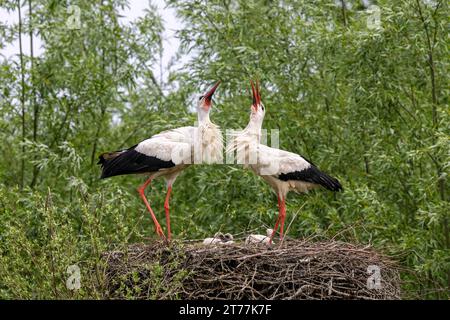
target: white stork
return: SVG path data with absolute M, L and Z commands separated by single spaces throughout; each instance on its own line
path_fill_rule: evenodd
M 251 109 L 250 120 L 246 128 L 236 135 L 227 148 L 227 152 L 237 152 L 237 162 L 250 167 L 255 173 L 263 178 L 273 189 L 277 195 L 278 199 L 279 214 L 270 238 L 272 240 L 280 224 L 280 237 L 282 240 L 286 213 L 285 204 L 285 200 L 289 191 L 293 191 L 299 193 L 304 193 L 316 187 L 321 186 L 332 191 L 338 191 L 343 189 L 338 180 L 326 174 L 318 169 L 314 164 L 303 157 L 297 154 L 274 148 L 269 147 L 260 143 L 262 125 L 265 113 L 265 108 L 261 101 L 259 86 L 257 82 L 256 88 L 251 80 L 251 85 L 253 97 L 253 102 Z
M 210 121 L 209 114 L 212 103 L 212 97 L 221 81 L 219 81 L 206 93 L 200 97 L 197 107 L 198 127 L 187 126 L 161 132 L 127 149 L 104 153 L 100 155 L 98 164 L 102 167 L 101 179 L 119 175 L 134 174 L 145 174 L 149 178 L 137 189 L 149 212 L 155 225 L 156 231 L 161 238 L 166 238 L 146 197 L 144 191 L 154 178 L 162 177 L 166 180 L 167 190 L 164 206 L 165 210 L 168 235 L 167 237 L 170 241 L 171 235 L 169 209 L 169 201 L 173 183 L 182 170 L 193 163 L 221 163 L 223 156 L 223 146 L 222 135 L 219 127 Z

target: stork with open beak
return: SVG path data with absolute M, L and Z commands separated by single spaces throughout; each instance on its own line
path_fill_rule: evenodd
M 251 107 L 250 120 L 246 128 L 237 135 L 227 147 L 227 152 L 237 152 L 237 162 L 248 165 L 256 174 L 260 176 L 270 185 L 277 195 L 278 199 L 279 214 L 274 227 L 270 240 L 272 239 L 280 226 L 280 238 L 283 239 L 284 226 L 286 214 L 285 202 L 288 191 L 293 191 L 299 193 L 303 193 L 307 192 L 311 189 L 321 186 L 332 191 L 340 191 L 342 187 L 338 180 L 319 170 L 314 164 L 303 157 L 297 154 L 260 144 L 261 134 L 261 129 L 265 113 L 265 107 L 261 101 L 259 84 L 254 85 L 252 80 L 251 85 L 253 100 Z M 250 152 L 257 153 L 251 156 Z
M 209 115 L 212 104 L 212 97 L 220 83 L 220 81 L 199 98 L 197 107 L 198 127 L 187 126 L 161 132 L 127 149 L 104 153 L 100 155 L 98 164 L 102 167 L 101 179 L 119 175 L 134 174 L 143 174 L 148 176 L 147 180 L 138 189 L 139 194 L 149 211 L 158 235 L 162 238 L 166 238 L 158 221 L 145 195 L 144 191 L 154 178 L 162 177 L 166 180 L 167 190 L 164 204 L 167 228 L 167 239 L 171 240 L 171 234 L 169 208 L 169 202 L 172 186 L 179 174 L 187 167 L 193 163 L 195 157 L 195 163 L 221 163 L 223 157 L 222 152 L 223 146 L 222 135 L 219 127 L 210 121 Z

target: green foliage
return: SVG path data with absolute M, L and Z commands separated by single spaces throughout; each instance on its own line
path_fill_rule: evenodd
M 178 56 L 190 58 L 182 71 L 171 72 L 167 81 L 156 80 L 151 68 L 159 63 L 163 24 L 153 7 L 129 26 L 120 22 L 118 11 L 127 1 L 70 1 L 81 9 L 81 26 L 77 29 L 67 29 L 68 7 L 59 1 L 33 0 L 31 8 L 22 7 L 23 32 L 33 31 L 44 43 L 44 53 L 38 57 L 22 54 L 25 69 L 21 68 L 19 56 L 0 60 L 0 229 L 0 298 L 100 298 L 103 269 L 100 257 L 105 250 L 139 241 L 153 234 L 153 225 L 135 190 L 141 179 L 134 177 L 118 177 L 100 181 L 96 158 L 99 153 L 129 146 L 165 129 L 194 124 L 196 116 L 191 112 L 195 96 L 216 79 L 222 80 L 210 118 L 224 129 L 244 127 L 248 121 L 249 95 L 248 78 L 259 78 L 266 111 L 265 129 L 280 129 L 280 147 L 311 159 L 323 170 L 337 177 L 344 185 L 344 192 L 335 195 L 322 190 L 305 195 L 289 195 L 287 211 L 290 237 L 338 237 L 345 240 L 372 244 L 384 252 L 400 256 L 406 270 L 403 276 L 405 297 L 448 298 L 450 282 L 450 244 L 449 219 L 450 125 L 448 78 L 449 71 L 447 27 L 448 5 L 446 1 L 377 1 L 381 16 L 381 28 L 371 30 L 366 22 L 370 12 L 356 1 L 343 8 L 330 1 L 215 0 L 211 1 L 169 0 L 169 5 L 177 10 L 185 28 L 178 33 L 182 45 Z M 273 224 L 277 213 L 276 199 L 266 184 L 250 172 L 233 165 L 200 166 L 188 168 L 175 184 L 171 204 L 172 229 L 176 238 L 201 238 L 219 231 L 237 234 L 256 229 L 259 233 Z M 164 183 L 156 181 L 146 193 L 158 217 L 163 220 Z M 82 271 L 81 289 L 73 292 L 66 288 L 67 266 L 78 264 Z M 18 38 L 18 26 L 2 25 L 0 29 L 0 47 Z M 2 1 L 0 7 L 14 10 L 17 1 Z M 123 295 L 132 299 L 136 293 L 130 292 Z

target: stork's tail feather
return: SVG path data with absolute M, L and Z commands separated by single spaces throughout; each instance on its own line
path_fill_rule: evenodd
M 170 168 L 176 165 L 170 160 L 163 160 L 157 157 L 144 154 L 135 150 L 136 145 L 128 149 L 100 154 L 98 164 L 100 164 L 102 168 L 102 173 L 100 178 L 102 179 L 114 176 L 132 174 L 136 174 L 154 172 L 167 168 Z
M 102 179 L 116 175 L 111 170 L 111 165 L 114 161 L 113 160 L 120 156 L 122 153 L 128 151 L 126 150 L 120 150 L 118 151 L 102 153 L 99 157 L 99 161 L 96 163 L 102 166 L 102 173 L 100 178 Z
M 99 156 L 99 161 L 96 163 L 103 166 L 107 161 L 116 157 L 122 152 L 126 150 L 120 150 L 122 151 L 109 152 L 103 153 Z
M 303 181 L 323 186 L 327 189 L 333 191 L 339 191 L 343 189 L 342 186 L 337 179 L 332 177 L 321 171 L 315 166 L 311 164 L 311 166 L 306 169 L 300 171 L 296 171 L 282 174 L 277 177 L 283 181 L 292 180 Z
M 329 190 L 334 191 L 339 191 L 343 190 L 342 186 L 339 181 L 335 178 L 330 176 L 323 172 L 319 171 L 320 172 L 317 178 L 316 183 L 317 183 Z

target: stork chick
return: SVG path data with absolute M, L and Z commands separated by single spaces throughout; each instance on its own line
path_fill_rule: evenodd
M 266 231 L 266 235 L 251 234 L 246 238 L 245 243 L 246 245 L 255 244 L 271 244 L 271 238 L 273 231 L 273 229 L 267 229 Z
M 203 244 L 208 245 L 213 245 L 217 244 L 224 245 L 229 245 L 234 243 L 233 238 L 233 236 L 229 233 L 224 234 L 220 232 L 217 232 L 214 236 L 213 238 L 205 238 L 203 242 Z

